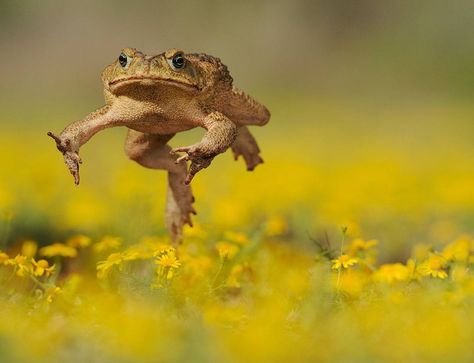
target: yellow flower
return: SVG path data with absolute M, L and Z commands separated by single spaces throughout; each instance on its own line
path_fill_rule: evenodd
M 9 259 L 4 263 L 15 267 L 16 273 L 18 276 L 22 277 L 26 275 L 29 271 L 30 266 L 28 265 L 27 260 L 27 256 L 22 255 L 18 255 L 13 258 L 14 259 Z
M 359 238 L 353 240 L 350 244 L 348 248 L 348 254 L 353 256 L 357 254 L 360 251 L 366 251 L 375 246 L 378 244 L 378 241 L 373 239 L 371 240 L 365 241 Z
M 153 255 L 155 256 L 153 257 L 158 257 L 162 255 L 162 254 L 171 253 L 175 253 L 175 248 L 169 244 L 166 244 L 162 243 L 158 245 L 156 250 Z
M 33 257 L 36 255 L 37 249 L 38 247 L 36 242 L 31 240 L 26 240 L 28 241 L 24 241 L 21 248 L 21 254 L 28 257 Z
M 163 255 L 159 257 L 158 257 L 155 263 L 163 267 L 176 268 L 176 269 L 180 267 L 181 263 L 180 262 L 177 258 L 174 253 L 167 253 Z
M 225 238 L 240 245 L 245 245 L 249 243 L 249 240 L 247 236 L 243 233 L 236 232 L 230 231 L 226 231 L 224 234 Z
M 181 263 L 176 256 L 174 248 L 166 250 L 162 255 L 157 258 L 155 262 L 159 267 L 157 271 L 158 275 L 162 277 L 166 277 L 168 280 L 172 278 L 174 274 L 174 270 L 179 268 L 181 265 Z
M 387 264 L 381 265 L 374 275 L 374 280 L 384 282 L 391 284 L 395 282 L 409 280 L 411 271 L 409 267 L 404 265 L 400 263 L 396 263 L 392 264 Z
M 216 244 L 216 248 L 220 257 L 224 259 L 227 258 L 227 259 L 231 259 L 239 252 L 239 248 L 235 245 L 225 241 L 221 241 L 217 243 Z
M 358 259 L 350 256 L 346 254 L 344 254 L 335 259 L 331 260 L 332 264 L 333 262 L 332 269 L 340 269 L 341 267 L 345 268 L 349 268 L 351 266 L 355 265 L 358 261 Z
M 41 259 L 37 261 L 34 259 L 31 260 L 33 267 L 33 275 L 37 276 L 41 276 L 45 275 L 46 276 L 50 276 L 54 270 L 55 269 L 55 265 L 49 266 L 49 264 L 47 260 Z
M 121 253 L 111 253 L 113 254 L 109 255 L 105 261 L 101 261 L 97 263 L 97 274 L 98 278 L 105 278 L 109 273 L 113 266 L 117 265 L 117 266 L 121 267 L 122 263 L 123 263 L 124 259 Z
M 242 274 L 244 270 L 243 266 L 241 264 L 237 264 L 232 267 L 232 268 L 230 273 L 226 281 L 226 285 L 229 287 L 233 287 L 238 288 L 241 286 L 239 279 Z
M 8 262 L 9 257 L 6 253 L 0 250 L 0 264 L 6 264 L 7 260 Z
M 454 261 L 465 262 L 468 260 L 470 252 L 470 247 L 471 241 L 467 236 L 463 236 L 458 239 L 447 245 L 443 250 L 442 255 L 449 261 Z
M 83 235 L 77 235 L 70 237 L 66 242 L 67 245 L 74 248 L 83 248 L 88 247 L 91 243 L 92 241 L 90 237 Z
M 101 253 L 107 250 L 116 249 L 117 249 L 121 246 L 122 240 L 121 242 L 121 238 L 109 236 L 105 236 L 97 243 L 93 246 L 95 252 L 97 253 Z
M 44 247 L 40 249 L 40 255 L 47 257 L 53 257 L 58 256 L 65 257 L 69 257 L 73 258 L 77 256 L 77 250 L 74 248 L 61 243 L 55 243 Z
M 429 255 L 433 249 L 433 247 L 429 244 L 423 243 L 419 243 L 412 247 L 412 254 L 411 252 L 412 257 L 418 261 L 422 261 L 426 259 Z
M 426 261 L 421 264 L 418 269 L 421 275 L 426 276 L 431 276 L 435 278 L 445 279 L 448 276 L 446 271 L 443 269 L 447 266 L 447 261 L 444 257 L 439 255 L 431 254 Z
M 266 235 L 271 236 L 276 236 L 284 234 L 288 231 L 288 225 L 287 221 L 283 217 L 275 216 L 269 219 L 266 223 L 265 228 Z

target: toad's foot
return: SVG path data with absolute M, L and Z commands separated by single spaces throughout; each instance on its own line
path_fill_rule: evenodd
M 232 149 L 234 156 L 234 160 L 238 160 L 239 156 L 243 156 L 244 159 L 247 167 L 247 170 L 250 171 L 254 170 L 257 165 L 264 163 L 264 160 L 259 156 L 258 151 L 254 151 L 251 149 L 246 147 L 239 144 L 240 145 L 234 145 L 233 144 Z
M 170 173 L 168 181 L 169 183 L 169 189 L 171 190 L 171 194 L 168 194 L 168 199 L 173 198 L 174 204 L 176 204 L 179 209 L 181 216 L 181 221 L 183 225 L 186 224 L 193 226 L 191 218 L 192 214 L 196 215 L 197 213 L 193 206 L 195 199 L 192 193 L 191 187 L 183 183 L 182 176 Z
M 47 135 L 54 139 L 56 143 L 57 148 L 63 155 L 65 163 L 68 169 L 74 178 L 75 185 L 78 185 L 80 181 L 79 169 L 79 165 L 82 161 L 77 151 L 72 150 L 71 143 L 70 139 L 63 139 L 51 132 L 48 132 Z
M 244 127 L 239 128 L 237 137 L 231 147 L 234 155 L 234 159 L 237 160 L 239 156 L 243 156 L 247 167 L 247 170 L 251 171 L 259 164 L 263 163 L 263 159 L 259 156 L 260 150 L 257 143 L 255 139 L 246 126 L 242 126 Z
M 192 227 L 191 214 L 197 214 L 192 205 L 194 199 L 189 186 L 182 184 L 182 186 L 187 188 L 188 192 L 177 197 L 176 190 L 172 190 L 171 186 L 168 190 L 167 201 L 165 213 L 165 220 L 167 228 L 170 232 L 171 238 L 174 244 L 180 243 L 183 237 L 182 233 L 184 225 L 187 224 Z
M 174 148 L 170 153 L 185 152 L 186 154 L 176 159 L 176 164 L 181 162 L 190 160 L 191 164 L 190 168 L 185 180 L 186 185 L 190 183 L 196 173 L 203 169 L 208 167 L 217 153 L 212 153 L 205 151 L 203 147 L 199 143 L 194 145 L 183 147 Z

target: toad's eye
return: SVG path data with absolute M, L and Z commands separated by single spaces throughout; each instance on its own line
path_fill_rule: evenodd
M 174 69 L 182 69 L 185 65 L 185 58 L 181 55 L 183 54 L 177 54 L 172 58 L 171 63 Z
M 126 68 L 129 64 L 131 60 L 126 54 L 122 53 L 121 53 L 118 59 L 120 65 L 124 68 Z

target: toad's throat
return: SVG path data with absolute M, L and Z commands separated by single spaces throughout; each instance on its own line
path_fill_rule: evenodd
M 178 81 L 177 80 L 159 77 L 143 76 L 144 77 L 137 76 L 129 77 L 125 78 L 117 79 L 113 81 L 109 82 L 109 86 L 117 86 L 123 84 L 127 84 L 143 82 L 160 83 L 174 84 L 175 85 L 195 89 L 200 89 L 197 85 L 192 84 Z

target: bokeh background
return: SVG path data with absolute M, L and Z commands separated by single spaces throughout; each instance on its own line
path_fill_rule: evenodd
M 473 362 L 474 314 L 474 11 L 473 0 L 386 0 L 158 1 L 88 0 L 76 1 L 0 0 L 0 361 L 9 363 L 264 362 Z M 251 127 L 260 145 L 265 163 L 250 173 L 229 152 L 217 157 L 209 168 L 200 172 L 192 182 L 196 198 L 195 228 L 185 230 L 185 243 L 172 247 L 164 227 L 166 172 L 145 169 L 126 159 L 123 149 L 126 130 L 119 128 L 100 132 L 82 148 L 81 186 L 76 187 L 47 131 L 60 132 L 65 126 L 103 105 L 100 72 L 116 60 L 122 47 L 135 47 L 151 55 L 173 47 L 218 56 L 229 68 L 237 86 L 265 104 L 273 115 L 265 128 Z M 172 147 L 198 142 L 204 131 L 196 129 L 174 137 Z
M 254 229 L 268 217 L 284 218 L 290 225 L 291 243 L 310 244 L 311 239 L 326 238 L 337 241 L 341 226 L 348 226 L 350 233 L 380 240 L 381 261 L 402 261 L 416 242 L 444 243 L 462 232 L 474 233 L 474 106 L 474 12 L 472 1 L 327 1 L 208 1 L 4 1 L 0 1 L 0 48 L 2 52 L 0 92 L 0 209 L 3 214 L 2 243 L 10 246 L 31 237 L 43 245 L 77 232 L 95 236 L 118 234 L 130 241 L 150 233 L 164 234 L 162 213 L 165 201 L 165 173 L 146 170 L 126 160 L 122 147 L 125 129 L 104 130 L 83 147 L 82 186 L 75 188 L 51 140 L 44 135 L 50 130 L 58 132 L 69 123 L 84 116 L 103 104 L 100 71 L 117 57 L 122 47 L 131 46 L 153 55 L 173 47 L 219 56 L 229 68 L 236 84 L 263 103 L 273 112 L 271 122 L 263 128 L 253 128 L 267 162 L 253 173 L 247 173 L 241 160 L 236 164 L 229 153 L 218 157 L 210 168 L 199 174 L 194 182 L 199 214 L 195 220 L 206 228 Z M 177 146 L 200 140 L 201 129 L 175 137 L 171 144 Z

